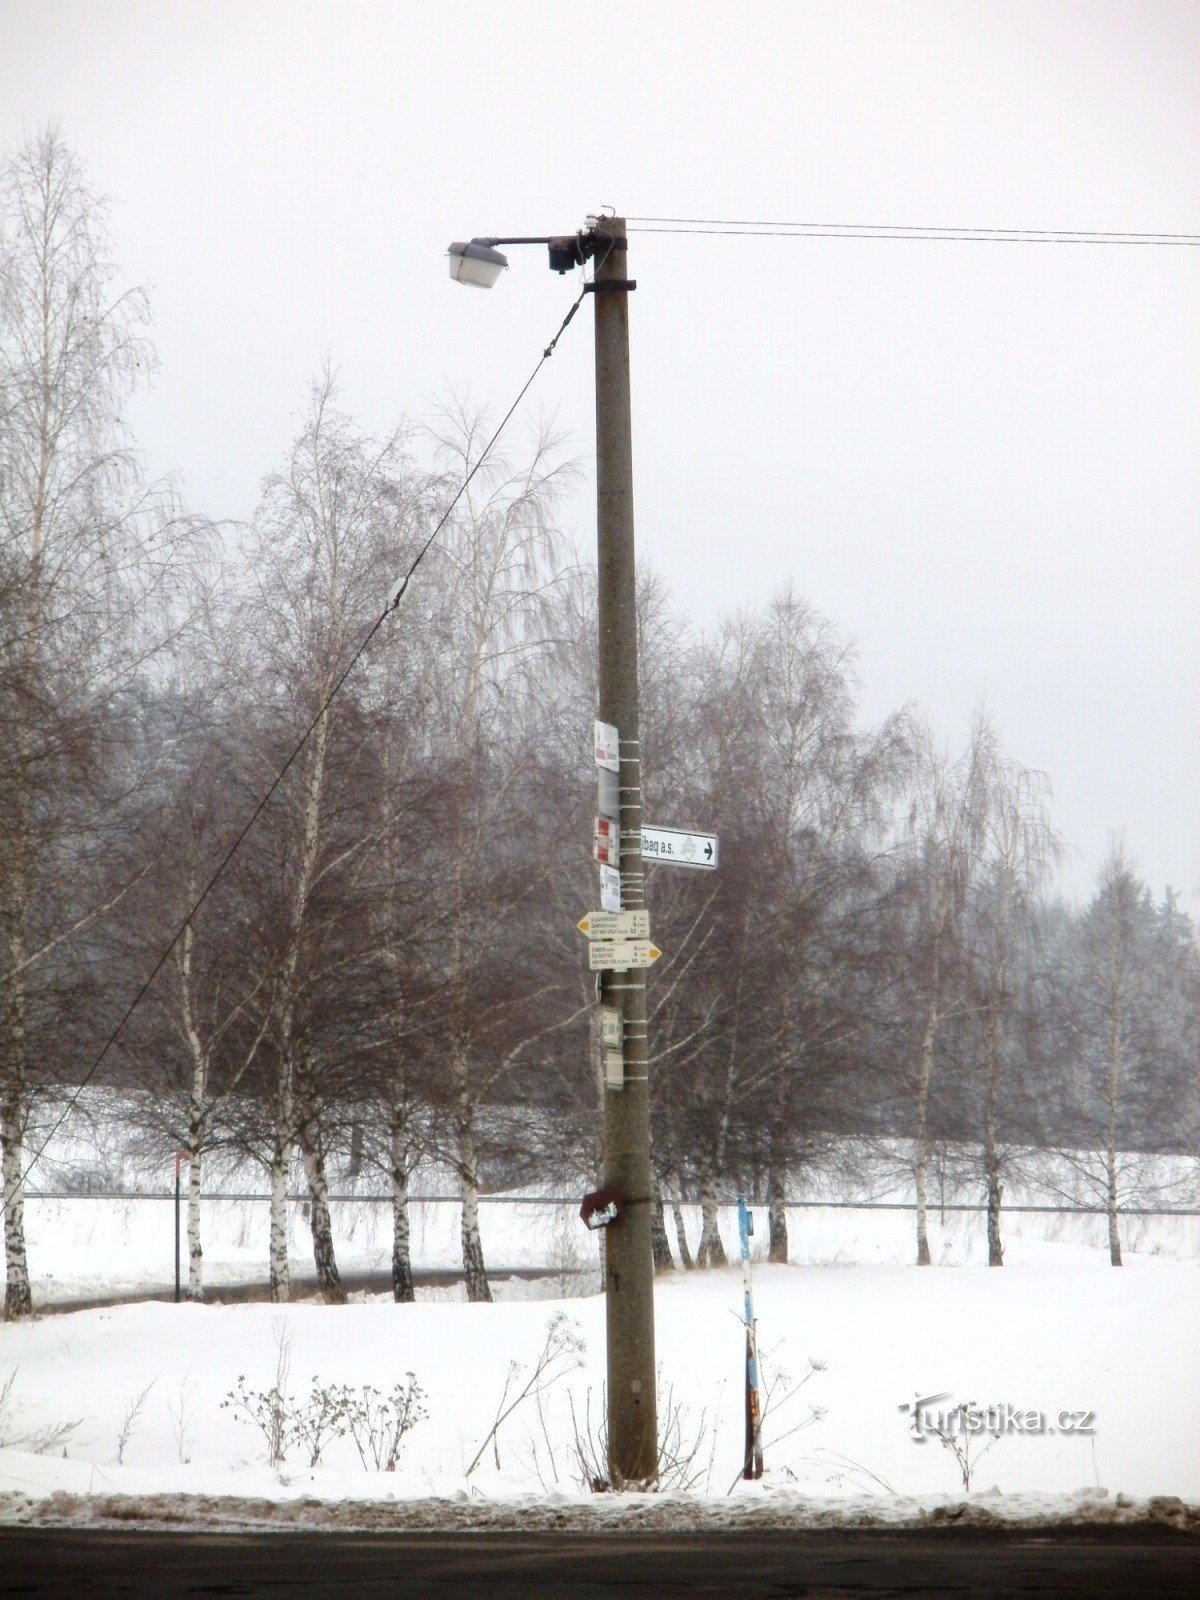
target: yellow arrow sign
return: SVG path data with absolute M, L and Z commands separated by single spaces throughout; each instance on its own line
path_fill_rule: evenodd
M 590 941 L 588 949 L 590 970 L 625 970 L 648 967 L 663 954 L 653 943 L 645 939 L 612 941 Z
M 591 940 L 634 939 L 647 939 L 649 935 L 649 913 L 645 908 L 616 911 L 593 911 L 586 914 L 576 925 L 579 931 Z

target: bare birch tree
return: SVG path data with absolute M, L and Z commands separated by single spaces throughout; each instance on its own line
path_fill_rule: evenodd
M 1059 853 L 1058 839 L 1048 821 L 1044 802 L 1048 787 L 1045 777 L 999 757 L 993 761 L 984 843 L 986 858 L 977 884 L 972 911 L 976 963 L 980 970 L 980 1020 L 982 1027 L 982 1167 L 986 1192 L 988 1266 L 1003 1266 L 1003 1248 L 1000 1223 L 1006 1155 L 1000 1124 L 1008 1062 L 1008 1028 L 1016 994 L 1020 947 L 1028 931 L 1028 910 Z
M 948 991 L 950 965 L 965 899 L 981 867 L 997 739 L 982 715 L 974 721 L 965 751 L 955 758 L 939 751 L 927 740 L 911 820 L 917 902 L 912 951 L 920 1010 L 920 1033 L 915 1074 L 915 1121 L 912 1162 L 916 1201 L 917 1265 L 931 1264 L 927 1222 L 927 1188 L 930 1159 L 930 1097 L 939 1030 L 957 1001 Z
M 481 1179 L 480 1108 L 502 1083 L 530 1041 L 545 1031 L 536 1024 L 510 1044 L 512 1020 L 550 987 L 537 972 L 523 972 L 512 956 L 500 957 L 495 933 L 503 917 L 509 938 L 516 934 L 513 912 L 551 865 L 545 856 L 532 877 L 514 844 L 530 827 L 521 805 L 538 757 L 538 673 L 550 658 L 555 594 L 562 570 L 559 536 L 552 520 L 554 501 L 571 470 L 555 438 L 546 432 L 517 466 L 494 454 L 479 474 L 430 558 L 444 601 L 434 742 L 445 780 L 442 870 L 438 887 L 441 937 L 429 949 L 444 1002 L 435 1021 L 448 1087 L 449 1156 L 457 1172 L 461 1205 L 461 1244 L 468 1299 L 490 1300 L 479 1222 Z M 459 407 L 445 416 L 437 437 L 448 482 L 458 485 L 487 440 L 482 419 Z
M 364 952 L 362 903 L 369 894 L 369 860 L 379 835 L 372 825 L 362 766 L 372 761 L 354 684 L 330 698 L 353 655 L 380 614 L 414 532 L 412 474 L 399 432 L 380 442 L 370 439 L 336 408 L 336 382 L 328 370 L 312 387 L 302 427 L 284 470 L 270 479 L 250 535 L 253 588 L 237 618 L 242 693 L 252 706 L 252 734 L 260 751 L 251 789 L 260 787 L 310 722 L 311 735 L 263 819 L 260 843 L 247 854 L 262 909 L 259 980 L 269 1009 L 268 1054 L 273 1066 L 272 1123 L 267 1160 L 271 1190 L 270 1271 L 273 1299 L 288 1297 L 286 1194 L 293 1156 L 299 1152 L 308 1191 L 314 1258 L 322 1294 L 332 1302 L 343 1298 L 333 1245 L 321 1093 L 347 1066 L 338 1037 L 321 1039 L 319 1012 L 332 982 L 347 983 Z
M 3 603 L 0 681 L 6 737 L 0 767 L 4 803 L 0 826 L 0 1131 L 4 1192 L 7 1313 L 26 1316 L 31 1309 L 22 1212 L 23 1138 L 30 1109 L 32 1042 L 39 1027 L 39 988 L 47 971 L 69 959 L 77 935 L 95 926 L 120 893 L 111 876 L 120 852 L 107 851 L 125 824 L 137 778 L 130 769 L 114 784 L 110 765 L 120 740 L 121 698 L 164 645 L 178 619 L 176 581 L 190 554 L 192 528 L 175 520 L 168 496 L 143 487 L 120 422 L 124 401 L 151 368 L 146 299 L 140 291 L 115 292 L 104 205 L 90 188 L 80 164 L 55 128 L 31 136 L 5 163 L 0 178 L 0 599 Z

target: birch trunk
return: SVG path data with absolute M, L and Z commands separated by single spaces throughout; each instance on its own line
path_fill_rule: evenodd
M 680 1261 L 685 1271 L 692 1271 L 695 1265 L 688 1244 L 682 1208 L 681 1185 L 677 1171 L 672 1170 L 668 1177 L 672 1214 Z
M 928 1239 L 927 1224 L 927 1173 L 929 1153 L 927 1131 L 922 1117 L 918 1128 L 917 1148 L 914 1164 L 914 1180 L 916 1204 L 917 1266 L 931 1266 L 931 1256 Z
M 930 1266 L 931 1262 L 927 1228 L 927 1178 L 930 1153 L 928 1129 L 928 1107 L 936 1032 L 939 1019 L 940 975 L 940 929 L 934 943 L 928 1007 L 921 1045 L 918 1080 L 916 1145 L 914 1159 L 914 1180 L 916 1195 L 917 1266 Z
M 996 1080 L 998 1056 L 998 1035 L 999 1027 L 998 1002 L 994 996 L 989 1026 L 987 1077 L 985 1087 L 984 1130 L 984 1165 L 986 1189 L 988 1261 L 989 1267 L 1003 1267 L 1003 1250 L 1001 1232 L 1001 1215 L 1002 1195 L 1001 1164 L 996 1132 Z
M 188 1276 L 188 1299 L 195 1301 L 203 1301 L 203 1283 L 200 1206 L 201 1168 L 208 1113 L 209 1052 L 201 1038 L 196 1018 L 195 996 L 193 987 L 194 927 L 188 922 L 176 951 L 176 965 L 180 988 L 181 1017 L 192 1065 L 188 1112 L 187 1149 L 189 1164 L 187 1227 L 189 1259 Z M 189 903 L 195 899 L 195 875 L 189 874 L 187 888 Z
M 710 1156 L 702 1159 L 701 1174 L 702 1231 L 697 1253 L 697 1264 L 702 1267 L 725 1266 L 729 1263 L 719 1232 L 719 1210 L 718 1177 L 715 1164 Z
M 270 1168 L 270 1230 L 269 1255 L 270 1298 L 273 1303 L 287 1302 L 290 1297 L 290 1279 L 288 1237 L 287 1184 L 291 1162 L 291 1146 L 283 1138 L 277 1136 L 273 1144 Z
M 987 1077 L 984 1083 L 984 1181 L 987 1185 L 987 1267 L 1002 1267 L 1005 1262 L 1005 1247 L 1000 1236 L 1000 1205 L 1003 1199 L 1003 1185 L 1000 1181 L 1000 1148 L 995 1137 L 995 1091 L 1000 1063 L 1000 1009 L 1005 981 L 1005 963 L 1002 956 L 997 983 L 992 991 L 987 1022 Z
M 784 1077 L 771 1135 L 767 1183 L 768 1211 L 768 1261 L 777 1264 L 788 1264 L 789 1247 L 786 1201 L 787 1177 L 787 1131 L 791 1125 L 791 1096 L 790 1077 Z
M 768 1261 L 777 1264 L 788 1264 L 789 1246 L 786 1204 L 785 1170 L 778 1161 L 773 1161 L 768 1173 Z
M 491 1302 L 492 1296 L 486 1272 L 479 1222 L 479 1189 L 477 1152 L 474 1138 L 473 1111 L 465 1092 L 461 1097 L 457 1127 L 457 1161 L 460 1184 L 461 1212 L 461 1243 L 467 1298 L 471 1302 Z
M 749 912 L 742 928 L 742 958 L 735 987 L 734 1024 L 729 1047 L 723 1095 L 716 1140 L 711 1152 L 702 1156 L 701 1175 L 702 1230 L 697 1255 L 698 1264 L 702 1266 L 727 1266 L 727 1256 L 720 1238 L 718 1222 L 718 1182 L 724 1173 L 731 1109 L 737 1074 L 739 1042 L 738 1022 L 746 951 L 749 937 Z
M 22 1140 L 23 1109 L 19 1094 L 13 1093 L 11 1085 L 6 1085 L 6 1091 L 0 1103 L 0 1177 L 4 1191 L 4 1230 L 6 1273 L 5 1298 L 5 1319 L 13 1320 L 30 1316 L 33 1309 L 26 1251 L 23 1211 L 24 1184 L 22 1166 L 23 1159 Z
M 1012 871 L 1007 862 L 1001 884 L 1002 899 L 999 918 L 997 957 L 988 1006 L 985 1071 L 984 1138 L 984 1164 L 987 1195 L 987 1225 L 988 1263 L 990 1267 L 1003 1267 L 1003 1250 L 1000 1224 L 1002 1199 L 1001 1160 L 997 1138 L 996 1100 L 1000 1066 L 1003 1010 L 1006 987 L 1013 880 Z
M 341 1305 L 346 1304 L 346 1293 L 342 1286 L 335 1256 L 324 1156 L 319 1131 L 314 1132 L 307 1118 L 301 1130 L 300 1148 L 310 1199 L 310 1222 L 318 1287 L 326 1304 Z
M 188 1197 L 187 1210 L 188 1266 L 188 1300 L 195 1302 L 204 1302 L 203 1268 L 203 1255 L 201 1237 L 201 1193 L 202 1161 L 200 1129 L 195 1129 L 190 1135 Z
M 10 883 L 4 886 L 14 929 L 8 941 L 8 955 L 14 972 L 7 1001 L 8 1014 L 0 1047 L 6 1052 L 0 1062 L 0 1181 L 3 1185 L 4 1236 L 6 1272 L 5 1293 L 5 1316 L 9 1321 L 33 1315 L 23 1212 L 24 1187 L 23 1144 L 26 1116 L 25 1048 L 25 985 L 20 972 L 25 950 L 23 931 L 25 902 L 23 870 L 19 867 L 10 874 Z M 18 830 L 19 842 L 26 831 L 22 826 Z
M 984 1129 L 984 1166 L 987 1195 L 987 1225 L 988 1263 L 990 1267 L 1003 1267 L 1003 1252 L 1000 1223 L 1002 1198 L 1001 1163 L 996 1134 L 996 1116 L 995 1105 L 996 1093 L 994 1053 L 996 1049 L 996 1039 L 989 1040 L 990 1063 L 985 1088 Z
M 1110 1263 L 1115 1268 L 1123 1265 L 1118 1218 L 1117 1119 L 1120 1086 L 1121 1022 L 1121 1010 L 1120 997 L 1117 993 L 1114 998 L 1110 1036 L 1108 1091 L 1107 1141 L 1105 1155 L 1106 1201 Z
M 666 1228 L 664 1202 L 660 1186 L 656 1182 L 654 1201 L 652 1208 L 651 1228 L 652 1255 L 654 1274 L 659 1275 L 674 1271 L 675 1267 Z
M 407 1120 L 402 1111 L 396 1109 L 393 1113 L 391 1131 L 391 1163 L 390 1172 L 392 1199 L 393 1236 L 392 1259 L 392 1281 L 394 1302 L 411 1303 L 416 1300 L 411 1261 L 411 1236 L 409 1210 L 409 1190 L 406 1137 L 407 1133 Z
M 1115 1267 L 1123 1266 L 1118 1217 L 1118 1187 L 1115 1145 L 1111 1140 L 1106 1155 L 1106 1183 L 1108 1232 L 1110 1255 L 1110 1264 Z

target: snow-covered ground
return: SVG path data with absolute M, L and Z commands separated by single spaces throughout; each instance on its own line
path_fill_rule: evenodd
M 353 1521 L 374 1516 L 366 1501 L 401 1501 L 422 1523 L 479 1524 L 474 1502 L 538 1517 L 603 1518 L 631 1501 L 589 1494 L 584 1459 L 603 1408 L 604 1322 L 601 1297 L 470 1305 L 436 1295 L 404 1307 L 379 1298 L 341 1308 L 149 1304 L 71 1313 L 0 1327 L 0 1385 L 11 1380 L 0 1429 L 0 1517 L 63 1519 L 109 1514 L 120 1495 L 120 1517 L 162 1515 L 160 1496 L 239 1497 L 242 1513 L 194 1499 L 171 1515 Z M 1048 1432 L 1008 1426 L 975 1467 L 971 1516 L 1134 1516 L 1148 1496 L 1200 1500 L 1200 1383 L 1194 1332 L 1200 1321 L 1200 1270 L 1192 1263 L 1134 1256 L 1120 1272 L 1080 1246 L 1043 1247 L 1044 1260 L 1004 1268 L 756 1267 L 756 1303 L 767 1384 L 766 1475 L 759 1485 L 738 1480 L 743 1440 L 740 1276 L 734 1269 L 669 1277 L 656 1290 L 661 1414 L 679 1408 L 675 1453 L 688 1459 L 693 1492 L 633 1517 L 762 1516 L 767 1502 L 788 1519 L 915 1520 L 963 1500 L 963 1479 L 954 1453 L 936 1438 L 914 1439 L 908 1403 L 934 1395 L 939 1413 L 960 1402 L 1043 1413 Z M 406 1437 L 397 1472 L 365 1471 L 349 1437 L 330 1441 L 315 1468 L 298 1445 L 280 1466 L 268 1466 L 264 1436 L 224 1403 L 238 1386 L 266 1392 L 275 1380 L 280 1339 L 290 1350 L 289 1390 L 298 1400 L 317 1386 L 373 1384 L 384 1393 L 414 1372 L 428 1413 Z M 518 1405 L 468 1473 L 498 1411 L 530 1374 L 555 1316 L 581 1347 L 562 1356 L 541 1396 Z M 1168 1507 L 1167 1518 L 1195 1524 L 1194 1511 Z M 1063 1412 L 1082 1430 L 1064 1432 Z
M 912 1212 L 819 1207 L 789 1211 L 791 1266 L 755 1265 L 756 1303 L 767 1388 L 766 1476 L 743 1484 L 743 1341 L 738 1270 L 670 1274 L 655 1289 L 661 1418 L 673 1423 L 669 1453 L 683 1460 L 672 1491 L 647 1497 L 590 1493 L 588 1461 L 603 1460 L 604 1306 L 595 1289 L 596 1242 L 579 1224 L 575 1202 L 526 1204 L 491 1196 L 481 1211 L 489 1267 L 556 1269 L 539 1283 L 500 1282 L 494 1306 L 464 1304 L 461 1288 L 421 1290 L 415 1306 L 359 1295 L 349 1307 L 134 1304 L 0 1325 L 0 1519 L 400 1527 L 588 1527 L 617 1517 L 639 1527 L 763 1523 L 1124 1520 L 1145 1516 L 1200 1530 L 1200 1486 L 1200 1363 L 1200 1219 L 1184 1216 L 1123 1218 L 1126 1267 L 1108 1267 L 1102 1216 L 1005 1212 L 1005 1269 L 987 1269 L 981 1215 L 931 1208 L 932 1270 L 914 1269 Z M 174 1207 L 170 1200 L 60 1194 L 26 1203 L 35 1302 L 43 1304 L 170 1286 L 174 1265 Z M 275 1381 L 281 1341 L 291 1360 L 286 1390 L 301 1405 L 315 1387 L 372 1385 L 386 1394 L 413 1372 L 427 1413 L 406 1436 L 396 1472 L 366 1470 L 349 1436 L 328 1440 L 315 1467 L 297 1443 L 272 1467 L 263 1434 L 227 1403 L 236 1390 L 267 1391 Z M 227 1192 L 255 1186 L 253 1171 L 209 1172 L 202 1217 L 206 1281 L 212 1286 L 266 1276 L 268 1206 Z M 808 1172 L 804 1194 L 810 1201 L 907 1199 L 903 1162 L 887 1151 L 837 1152 L 826 1170 Z M 90 1158 L 107 1184 L 164 1187 L 170 1170 L 129 1162 L 123 1108 L 91 1152 L 60 1135 L 55 1182 L 69 1190 Z M 389 1268 L 390 1208 L 362 1196 L 333 1205 L 338 1262 L 345 1271 Z M 955 1451 L 935 1437 L 914 1438 L 911 1404 L 920 1395 L 933 1419 L 966 1402 L 1004 1418 L 1000 1435 L 949 1435 L 973 1460 L 969 1498 Z M 459 1264 L 458 1206 L 418 1202 L 412 1206 L 414 1263 L 421 1268 Z M 1195 1204 L 1196 1164 L 1161 1160 L 1137 1173 L 1142 1204 Z M 1070 1188 L 1078 1163 L 1064 1156 L 1059 1172 L 1040 1155 L 1008 1197 L 1029 1204 L 1088 1198 Z M 523 1400 L 488 1441 L 493 1421 L 529 1378 L 553 1325 L 563 1346 L 540 1397 Z M 293 1268 L 312 1269 L 307 1225 L 297 1204 L 291 1214 Z M 935 1193 L 949 1203 L 979 1199 L 961 1174 Z M 736 1247 L 735 1214 L 721 1211 L 726 1249 Z M 700 1229 L 698 1208 L 683 1208 L 693 1249 Z

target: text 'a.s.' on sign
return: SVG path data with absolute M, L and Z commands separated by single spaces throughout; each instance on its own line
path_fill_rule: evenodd
M 641 830 L 641 853 L 644 861 L 651 861 L 712 871 L 718 864 L 718 837 L 713 834 L 678 829 L 644 825 Z

